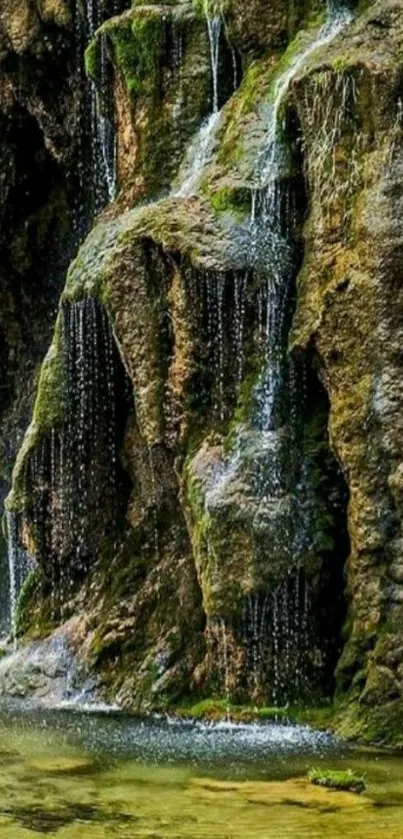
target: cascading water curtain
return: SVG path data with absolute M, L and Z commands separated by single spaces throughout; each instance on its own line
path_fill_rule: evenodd
M 90 297 L 63 307 L 63 343 L 65 355 L 67 418 L 61 437 L 59 469 L 63 513 L 74 538 L 75 567 L 85 566 L 94 538 L 93 528 L 100 509 L 112 502 L 115 494 L 117 453 L 116 448 L 116 353 L 111 328 L 104 308 Z
M 37 560 L 43 571 L 45 583 L 51 588 L 52 618 L 60 617 L 60 609 L 91 567 L 100 557 L 104 541 L 112 536 L 120 502 L 118 451 L 119 421 L 122 425 L 125 376 L 106 311 L 94 298 L 86 298 L 77 302 L 62 304 L 62 325 L 64 393 L 66 419 L 62 427 L 53 429 L 42 438 L 27 461 L 24 476 L 24 493 L 30 506 L 26 513 L 30 520 L 31 539 Z M 118 420 L 116 405 L 119 396 L 121 412 Z
M 230 632 L 235 632 L 234 648 L 247 654 L 246 671 L 253 674 L 252 694 L 270 695 L 273 703 L 278 705 L 305 695 L 309 689 L 310 655 L 309 581 L 301 569 L 310 553 L 310 535 L 306 530 L 312 522 L 301 522 L 295 511 L 306 492 L 306 477 L 297 438 L 298 411 L 292 401 L 297 392 L 287 351 L 288 335 L 291 321 L 293 285 L 298 268 L 297 245 L 298 216 L 295 189 L 289 176 L 291 152 L 285 138 L 283 107 L 292 80 L 315 50 L 333 40 L 351 20 L 351 13 L 331 3 L 328 8 L 328 19 L 317 35 L 302 52 L 295 55 L 285 71 L 275 82 L 272 101 L 269 107 L 266 141 L 256 163 L 250 224 L 249 261 L 254 287 L 260 289 L 259 316 L 264 359 L 261 374 L 254 392 L 254 408 L 251 425 L 259 440 L 255 450 L 253 474 L 248 486 L 256 511 L 251 527 L 254 541 L 255 561 L 259 567 L 267 569 L 267 581 L 259 581 L 266 594 L 252 592 L 244 609 L 242 640 L 237 629 L 226 625 L 226 668 L 237 670 L 236 660 L 231 664 Z M 250 453 L 244 462 L 241 442 L 220 473 L 208 499 L 214 507 L 225 494 L 227 485 L 238 476 L 243 482 L 250 469 Z M 270 580 L 271 566 L 284 582 L 273 590 Z M 218 316 L 216 330 L 220 339 L 220 320 Z M 226 691 L 230 680 L 227 673 L 225 679 Z M 220 312 L 220 293 L 216 296 Z M 218 384 L 224 377 L 219 373 Z
M 272 592 L 265 594 L 252 594 L 247 597 L 244 607 L 241 632 L 244 646 L 247 652 L 247 669 L 250 681 L 249 692 L 258 696 L 263 683 L 271 684 L 271 704 L 275 707 L 284 706 L 296 699 L 300 699 L 308 696 L 311 687 L 309 678 L 310 662 L 309 657 L 312 641 L 309 582 L 301 570 L 289 574 Z
M 212 395 L 212 408 L 217 419 L 224 421 L 229 417 L 231 408 L 240 392 L 245 363 L 245 339 L 246 323 L 249 318 L 251 305 L 247 293 L 249 275 L 247 271 L 231 272 L 218 271 L 198 272 L 192 268 L 188 276 L 188 282 L 191 289 L 199 322 L 197 329 L 205 338 L 200 348 L 201 355 L 199 361 L 201 368 L 206 371 L 206 391 Z

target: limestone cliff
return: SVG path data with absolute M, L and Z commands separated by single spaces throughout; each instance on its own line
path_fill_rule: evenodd
M 340 730 L 371 740 L 399 741 L 403 685 L 400 629 L 402 601 L 400 425 L 403 405 L 400 380 L 400 242 L 403 3 L 397 0 L 344 4 L 273 2 L 269 13 L 264 2 L 139 4 L 105 13 L 85 56 L 92 91 L 96 88 L 101 147 L 113 169 L 113 199 L 96 221 L 69 269 L 51 345 L 42 368 L 32 420 L 16 462 L 8 508 L 16 523 L 20 543 L 38 562 L 22 593 L 19 612 L 20 640 L 45 636 L 74 617 L 81 622 L 75 646 L 98 681 L 98 690 L 130 709 L 167 708 L 201 696 L 241 703 L 310 705 L 334 700 Z M 17 14 L 4 7 L 4 37 L 18 55 L 43 48 L 42 25 L 69 27 L 69 13 L 54 7 Z M 24 240 L 16 251 L 27 259 L 32 247 Z M 113 148 L 104 129 L 114 124 Z M 52 106 L 48 124 L 58 119 Z

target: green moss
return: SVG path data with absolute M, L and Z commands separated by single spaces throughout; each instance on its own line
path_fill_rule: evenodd
M 41 568 L 37 567 L 30 572 L 26 579 L 21 590 L 18 602 L 16 614 L 16 619 L 17 633 L 20 635 L 25 633 L 31 622 L 29 615 L 32 605 L 35 601 L 41 588 L 42 576 Z
M 176 715 L 186 717 L 198 719 L 212 719 L 217 720 L 229 717 L 234 721 L 251 722 L 257 721 L 266 722 L 282 722 L 293 724 L 308 725 L 317 730 L 328 730 L 334 728 L 334 723 L 336 712 L 335 706 L 331 705 L 301 708 L 297 706 L 275 707 L 233 703 L 223 698 L 203 698 L 196 701 L 190 697 L 187 702 L 183 702 L 173 709 Z
M 63 350 L 62 319 L 59 313 L 56 323 L 52 344 L 43 363 L 39 379 L 38 391 L 34 407 L 33 418 L 34 425 L 44 434 L 48 433 L 51 429 L 60 426 L 63 421 L 65 412 L 65 374 L 63 356 Z
M 361 793 L 365 791 L 366 785 L 363 777 L 360 776 L 351 769 L 342 771 L 313 768 L 308 774 L 308 778 L 312 784 L 340 791 L 348 791 L 356 793 Z
M 164 25 L 164 19 L 158 9 L 154 10 L 151 6 L 147 12 L 142 9 L 142 13 L 134 16 L 125 15 L 107 22 L 99 31 L 100 35 L 107 34 L 113 48 L 114 60 L 122 75 L 130 98 L 135 99 L 140 96 L 153 95 L 156 84 L 156 76 L 160 63 L 160 55 Z M 94 50 L 89 57 L 90 61 Z
M 337 731 L 344 737 L 348 739 L 358 740 L 362 743 L 403 749 L 403 701 L 399 699 L 392 702 L 384 702 L 378 707 L 361 706 L 357 700 L 343 707 L 337 727 Z
M 337 73 L 343 73 L 348 69 L 349 63 L 348 59 L 343 56 L 337 56 L 332 63 L 332 69 Z M 325 75 L 327 74 L 322 74 Z
M 248 69 L 237 92 L 226 105 L 223 114 L 223 127 L 219 133 L 219 146 L 217 156 L 218 165 L 222 167 L 224 172 L 235 166 L 239 165 L 248 155 L 248 140 L 244 130 L 240 130 L 240 127 L 247 127 L 252 114 L 259 115 L 259 105 L 267 96 L 273 76 L 273 58 L 266 60 L 253 62 Z
M 300 27 L 316 27 L 322 25 L 324 21 L 326 12 L 325 3 L 321 0 L 289 0 L 288 5 L 288 26 L 290 35 L 294 34 Z
M 234 428 L 250 419 L 254 404 L 256 388 L 261 374 L 263 360 L 258 354 L 249 359 L 249 370 L 248 375 L 244 376 L 241 384 L 240 391 L 236 407 L 234 411 L 233 418 L 230 429 L 229 437 L 231 437 Z
M 101 40 L 96 36 L 90 43 L 85 52 L 85 69 L 87 76 L 95 81 L 99 80 L 101 72 Z
M 255 721 L 270 722 L 289 721 L 289 712 L 287 708 L 256 707 L 248 705 L 242 705 L 234 704 L 225 699 L 206 698 L 195 703 L 190 701 L 189 704 L 179 706 L 174 709 L 176 715 L 196 719 L 203 719 L 218 720 L 229 717 L 234 721 L 252 722 Z
M 299 724 L 306 725 L 318 730 L 333 730 L 335 725 L 335 719 L 338 712 L 338 707 L 334 703 L 330 703 L 315 707 L 308 706 L 303 708 L 296 706 L 292 707 L 289 712 L 293 721 Z
M 61 315 L 59 311 L 52 342 L 41 368 L 32 421 L 25 435 L 23 443 L 19 451 L 13 471 L 12 488 L 10 493 L 6 500 L 5 505 L 9 510 L 21 510 L 26 504 L 27 500 L 25 496 L 25 466 L 27 459 L 42 438 L 49 434 L 52 429 L 60 427 L 63 422 L 65 414 L 65 374 L 63 357 L 62 334 L 62 322 Z
M 207 181 L 201 185 L 201 192 L 206 196 L 215 212 L 220 213 L 231 212 L 236 217 L 241 220 L 250 214 L 250 206 L 251 202 L 250 195 L 250 191 L 245 188 L 239 188 L 228 186 L 222 186 L 215 190 L 211 188 L 209 182 Z

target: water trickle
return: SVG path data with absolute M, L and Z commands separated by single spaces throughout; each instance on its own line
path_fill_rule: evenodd
M 92 298 L 86 298 L 80 301 L 66 305 L 63 310 L 63 336 L 67 377 L 67 403 L 70 408 L 62 434 L 66 456 L 63 466 L 62 481 L 66 489 L 67 516 L 73 529 L 76 566 L 84 569 L 87 555 L 90 551 L 91 529 L 91 517 L 100 505 L 100 497 L 103 493 L 112 499 L 115 490 L 117 457 L 116 446 L 115 386 L 116 364 L 112 331 L 105 309 Z
M 352 14 L 347 8 L 340 8 L 339 4 L 329 1 L 328 8 L 328 18 L 315 39 L 300 53 L 296 55 L 285 72 L 278 79 L 274 87 L 273 97 L 274 101 L 270 110 L 266 142 L 259 158 L 257 169 L 257 186 L 268 189 L 268 199 L 271 210 L 276 214 L 276 201 L 273 192 L 276 188 L 276 180 L 280 172 L 282 158 L 281 154 L 282 138 L 281 133 L 282 121 L 280 117 L 282 104 L 293 80 L 304 66 L 311 55 L 322 47 L 332 42 L 352 20 Z
M 8 550 L 9 589 L 10 595 L 10 621 L 12 642 L 15 650 L 17 649 L 17 609 L 19 596 L 23 585 L 28 575 L 34 566 L 32 559 L 21 547 L 19 537 L 19 524 L 15 513 L 7 510 L 6 515 L 7 542 Z
M 211 387 L 214 397 L 214 409 L 216 414 L 221 420 L 225 420 L 228 389 L 234 373 L 229 376 L 229 363 L 233 368 L 236 376 L 241 362 L 240 357 L 235 365 L 233 359 L 229 359 L 227 350 L 230 324 L 226 299 L 228 292 L 228 278 L 224 272 L 212 271 L 200 275 L 199 304 L 199 314 L 202 320 L 202 328 L 206 328 L 207 340 L 206 348 L 208 355 L 208 364 L 212 374 Z M 243 319 L 243 307 L 242 284 L 238 285 L 239 293 L 239 322 L 234 315 L 235 321 L 231 330 L 236 340 L 242 341 Z M 243 347 L 239 351 L 241 356 Z
M 117 450 L 131 402 L 125 390 L 124 369 L 119 357 L 110 322 L 105 309 L 92 297 L 63 305 L 60 313 L 63 352 L 63 364 L 65 388 L 64 399 L 68 406 L 65 422 L 40 440 L 28 458 L 25 479 L 25 495 L 29 500 L 25 515 L 27 519 L 27 531 L 31 534 L 37 558 L 43 571 L 46 585 L 50 584 L 50 612 L 53 620 L 66 617 L 69 601 L 78 581 L 82 580 L 92 562 L 96 560 L 100 545 L 105 538 L 112 538 L 121 503 L 121 472 L 118 467 Z
M 180 171 L 178 179 L 179 184 L 173 193 L 174 197 L 189 197 L 197 194 L 200 184 L 203 171 L 210 160 L 212 155 L 216 139 L 217 132 L 220 122 L 220 112 L 213 112 L 203 123 L 200 129 L 195 136 L 188 149 L 184 163 Z
M 232 45 L 230 45 L 232 59 L 233 69 L 233 88 L 234 92 L 237 90 L 238 86 L 238 67 L 236 51 Z
M 16 577 L 17 551 L 15 535 L 15 528 L 11 512 L 6 512 L 7 526 L 8 550 L 9 583 L 10 585 L 10 601 L 11 623 L 12 638 L 14 647 L 15 650 L 17 646 L 16 608 L 17 610 L 17 588 Z
M 237 371 L 236 375 L 237 381 L 237 390 L 239 391 L 242 381 L 244 364 L 244 344 L 245 309 L 246 303 L 245 297 L 248 280 L 248 273 L 240 273 L 235 276 L 234 281 L 234 299 L 235 307 L 234 311 L 235 325 L 235 341 L 237 361 Z
M 158 525 L 158 490 L 155 471 L 153 450 L 151 445 L 148 445 L 148 451 L 149 469 L 151 481 L 151 491 L 152 495 L 151 499 L 152 505 L 153 527 L 154 543 L 154 554 L 157 561 L 161 553 L 160 552 L 159 536 Z
M 101 39 L 101 55 L 100 76 L 99 93 L 97 99 L 97 114 L 98 120 L 97 129 L 102 157 L 99 163 L 101 171 L 101 178 L 106 186 L 108 203 L 115 199 L 117 190 L 117 142 L 115 130 L 111 116 L 107 111 L 111 109 L 108 97 L 110 80 L 109 67 L 106 48 L 106 40 L 103 36 Z
M 220 646 L 222 651 L 222 662 L 223 680 L 226 704 L 226 712 L 227 720 L 230 721 L 230 691 L 229 668 L 229 655 L 227 631 L 226 623 L 224 619 L 220 620 L 221 642 Z
M 219 394 L 219 411 L 220 419 L 223 420 L 225 415 L 224 404 L 224 337 L 223 314 L 223 306 L 225 279 L 222 275 L 217 274 L 216 279 L 217 313 L 218 337 L 218 372 Z
M 178 86 L 177 93 L 173 106 L 172 115 L 174 120 L 179 123 L 184 103 L 183 83 L 182 72 L 184 45 L 182 32 L 174 26 L 173 29 L 173 52 L 172 61 L 174 73 L 176 77 Z
M 79 139 L 79 175 L 82 196 L 87 200 L 86 193 L 90 195 L 90 217 L 98 214 L 108 202 L 113 201 L 116 196 L 117 184 L 117 158 L 116 137 L 113 116 L 113 104 L 111 98 L 111 82 L 106 40 L 104 36 L 100 38 L 100 54 L 99 77 L 96 84 L 93 79 L 87 79 L 84 67 L 84 54 L 87 47 L 94 37 L 97 30 L 105 19 L 106 11 L 97 0 L 85 0 L 84 6 L 77 0 L 75 11 L 75 21 L 78 85 L 82 92 L 79 121 L 82 135 Z
M 251 593 L 246 597 L 242 621 L 242 640 L 247 652 L 247 668 L 250 693 L 258 699 L 269 688 L 272 707 L 283 706 L 296 699 L 309 696 L 311 667 L 310 650 L 312 635 L 309 608 L 309 584 L 305 575 L 299 569 L 288 573 L 281 583 L 270 592 Z
M 220 43 L 222 34 L 222 21 L 220 16 L 211 12 L 211 0 L 203 0 L 209 38 L 213 93 L 212 102 L 212 112 L 204 121 L 195 136 L 188 149 L 184 163 L 179 173 L 178 182 L 173 191 L 174 197 L 187 197 L 197 194 L 203 170 L 210 160 L 213 152 L 218 128 L 220 123 L 219 94 Z
M 213 112 L 217 113 L 219 109 L 219 93 L 218 83 L 220 52 L 220 43 L 222 24 L 220 17 L 216 16 L 211 16 L 209 9 L 209 4 L 208 0 L 205 0 L 205 11 L 207 23 L 210 46 L 210 56 L 212 73 L 213 89 Z

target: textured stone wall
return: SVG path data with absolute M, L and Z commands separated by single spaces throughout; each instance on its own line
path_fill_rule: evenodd
M 79 614 L 84 622 L 85 654 L 106 696 L 117 696 L 127 708 L 165 707 L 195 696 L 230 694 L 235 701 L 266 703 L 284 696 L 284 685 L 278 687 L 269 636 L 276 632 L 275 622 L 256 640 L 275 591 L 274 611 L 294 599 L 294 631 L 282 624 L 290 670 L 298 649 L 307 662 L 297 698 L 310 702 L 336 697 L 335 711 L 341 731 L 373 740 L 399 741 L 402 696 L 401 428 L 402 419 L 400 324 L 403 4 L 398 0 L 356 4 L 356 19 L 333 42 L 312 53 L 293 78 L 282 105 L 282 126 L 289 150 L 279 177 L 283 188 L 296 199 L 293 223 L 293 262 L 285 318 L 290 343 L 286 372 L 294 397 L 285 396 L 278 412 L 275 457 L 286 459 L 288 482 L 275 501 L 256 492 L 256 472 L 262 473 L 262 437 L 253 422 L 254 400 L 265 353 L 259 332 L 260 301 L 266 275 L 250 262 L 251 189 L 257 161 L 267 139 L 267 115 L 276 80 L 315 36 L 324 17 L 324 4 L 274 3 L 269 16 L 259 3 L 226 3 L 220 66 L 222 115 L 212 156 L 202 175 L 197 197 L 165 197 L 189 139 L 212 106 L 208 34 L 199 4 L 137 6 L 106 23 L 87 53 L 87 69 L 98 81 L 101 37 L 106 39 L 113 69 L 120 194 L 88 237 L 69 271 L 63 303 L 95 297 L 107 310 L 121 358 L 133 389 L 133 401 L 119 458 L 130 488 L 118 544 L 106 540 L 83 580 L 76 578 L 65 618 Z M 63 350 L 57 332 L 41 378 L 33 421 L 17 461 L 10 507 L 29 516 L 32 512 L 24 483 L 24 468 L 41 440 L 65 423 Z M 23 604 L 21 630 L 42 636 L 54 629 L 42 565 Z M 291 457 L 287 425 L 296 404 L 299 462 Z M 239 88 L 234 92 L 227 83 L 234 58 Z M 295 618 L 302 590 L 309 618 Z M 299 521 L 310 538 L 302 545 L 297 541 Z M 219 493 L 214 488 L 217 474 L 226 477 Z

